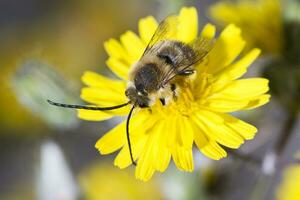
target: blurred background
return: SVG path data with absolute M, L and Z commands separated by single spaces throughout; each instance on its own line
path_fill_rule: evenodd
M 0 181 L 0 200 L 30 199 L 49 200 L 59 200 L 144 199 L 190 200 L 203 199 L 293 199 L 277 193 L 285 180 L 283 175 L 289 165 L 299 165 L 300 157 L 300 126 L 298 114 L 300 98 L 299 46 L 300 38 L 300 18 L 296 8 L 300 8 L 297 0 L 280 2 L 273 0 L 256 0 L 254 5 L 244 5 L 254 9 L 242 16 L 237 6 L 241 1 L 232 1 L 227 4 L 223 1 L 201 0 L 131 0 L 123 1 L 113 0 L 109 1 L 97 0 L 85 1 L 75 0 L 71 1 L 45 0 L 0 0 L 0 7 Z M 266 76 L 271 82 L 272 101 L 268 105 L 255 110 L 235 114 L 256 126 L 260 129 L 254 140 L 248 141 L 238 150 L 229 150 L 229 157 L 217 162 L 207 159 L 196 150 L 194 154 L 195 169 L 194 173 L 183 173 L 171 165 L 165 174 L 158 174 L 150 181 L 146 183 L 135 180 L 133 169 L 120 170 L 113 166 L 113 156 L 100 156 L 94 146 L 96 141 L 106 132 L 116 125 L 121 119 L 115 119 L 103 122 L 88 122 L 77 119 L 75 111 L 51 107 L 45 102 L 48 98 L 70 103 L 80 103 L 81 76 L 86 69 L 109 75 L 105 65 L 106 55 L 102 43 L 110 38 L 117 38 L 128 29 L 137 31 L 137 23 L 140 18 L 150 15 L 155 16 L 159 20 L 171 13 L 177 13 L 182 6 L 196 6 L 199 12 L 200 26 L 207 22 L 218 24 L 219 30 L 231 20 L 242 28 L 249 43 L 263 49 L 263 55 L 250 69 L 250 76 Z M 258 23 L 263 31 L 269 29 L 266 36 L 276 35 L 273 46 L 262 42 L 271 38 L 250 38 Z M 262 19 L 254 18 L 265 11 L 273 13 L 273 15 L 263 15 Z M 295 182 L 294 186 L 300 188 L 300 182 Z

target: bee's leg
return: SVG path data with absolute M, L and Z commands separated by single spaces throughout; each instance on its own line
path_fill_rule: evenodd
M 175 84 L 171 84 L 171 91 L 174 92 L 175 92 L 176 88 L 176 85 Z
M 159 99 L 163 106 L 167 105 L 166 104 L 166 102 L 164 98 L 161 98 Z
M 176 100 L 177 100 L 177 96 L 176 89 L 177 88 L 175 84 L 171 84 L 171 90 L 173 94 L 173 99 Z
M 185 71 L 178 72 L 178 75 L 183 76 L 189 76 L 193 74 L 194 74 L 195 70 L 189 69 L 187 70 L 183 70 Z

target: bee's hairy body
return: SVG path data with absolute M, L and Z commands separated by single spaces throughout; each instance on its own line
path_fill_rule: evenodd
M 195 57 L 195 52 L 188 45 L 178 41 L 165 40 L 156 44 L 145 54 L 141 58 L 133 67 L 129 75 L 129 82 L 125 93 L 131 104 L 136 107 L 140 107 L 142 108 L 151 106 L 159 99 L 163 105 L 167 104 L 178 95 L 178 81 L 184 81 L 188 75 L 193 74 L 194 70 L 192 65 L 187 67 L 187 66 L 191 59 Z M 171 80 L 167 80 L 171 75 L 180 75 Z

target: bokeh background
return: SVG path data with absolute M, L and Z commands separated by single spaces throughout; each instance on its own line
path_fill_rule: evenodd
M 95 142 L 122 119 L 115 119 L 103 122 L 88 122 L 77 119 L 76 112 L 52 107 L 44 101 L 49 98 L 70 103 L 82 103 L 80 99 L 81 76 L 85 70 L 91 70 L 108 75 L 112 75 L 104 64 L 107 57 L 102 43 L 112 37 L 117 38 L 128 29 L 137 31 L 137 23 L 140 18 L 151 15 L 161 19 L 171 13 L 176 13 L 183 6 L 196 6 L 199 12 L 200 25 L 209 22 L 217 23 L 221 30 L 222 24 L 214 20 L 209 12 L 211 6 L 222 1 L 202 0 L 113 0 L 109 1 L 99 0 L 82 1 L 78 0 L 59 1 L 55 0 L 0 0 L 0 178 L 0 199 L 7 200 L 27 199 L 52 200 L 68 200 L 85 199 L 90 200 L 113 199 L 157 199 L 180 200 L 215 199 L 274 199 L 283 179 L 283 171 L 291 164 L 299 162 L 300 138 L 300 125 L 298 117 L 300 82 L 299 74 L 288 89 L 284 88 L 285 94 L 275 89 L 287 84 L 287 80 L 299 72 L 300 65 L 296 62 L 287 64 L 287 59 L 278 59 L 271 55 L 262 56 L 249 71 L 250 76 L 263 75 L 271 79 L 275 96 L 268 105 L 250 112 L 235 113 L 258 127 L 259 131 L 254 140 L 249 141 L 238 150 L 229 150 L 229 157 L 218 162 L 210 161 L 195 150 L 195 173 L 182 173 L 171 165 L 165 174 L 156 174 L 152 180 L 146 183 L 134 179 L 133 167 L 122 171 L 113 166 L 113 156 L 101 156 L 94 147 Z M 296 20 L 293 31 L 295 38 L 300 38 L 300 29 Z M 296 58 L 300 51 L 294 50 Z M 282 53 L 280 57 L 289 57 Z M 283 10 L 285 4 L 280 4 Z

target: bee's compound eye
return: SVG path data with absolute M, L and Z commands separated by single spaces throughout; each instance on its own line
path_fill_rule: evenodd
M 133 88 L 129 88 L 125 90 L 125 94 L 127 97 L 130 96 L 134 95 L 136 92 L 137 91 Z
M 136 84 L 136 88 L 139 94 L 140 93 L 144 90 L 144 85 L 142 84 Z

